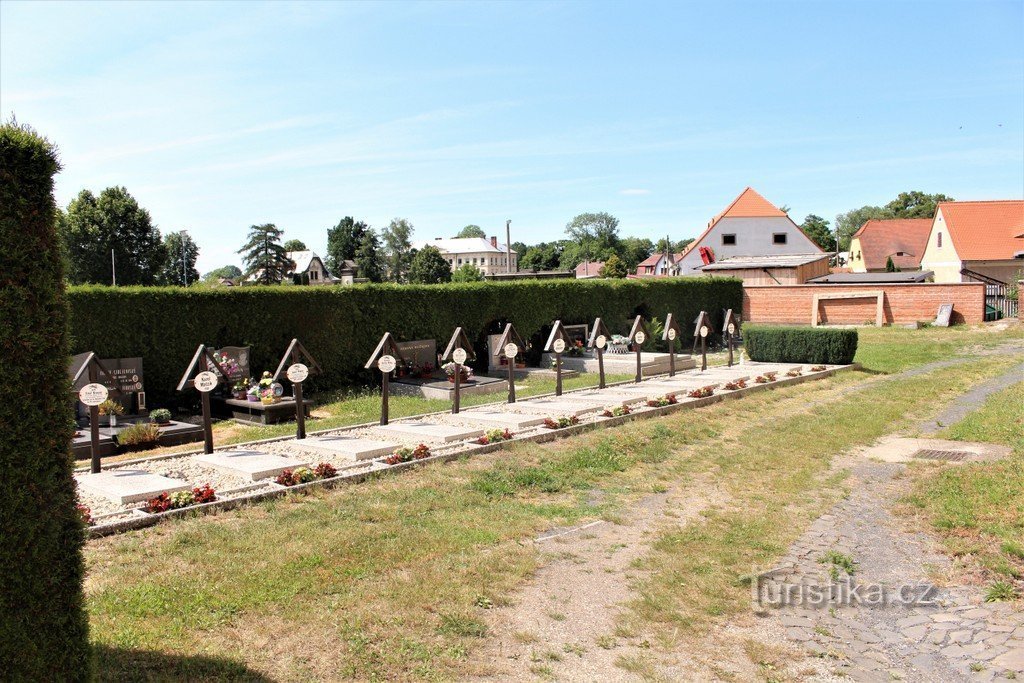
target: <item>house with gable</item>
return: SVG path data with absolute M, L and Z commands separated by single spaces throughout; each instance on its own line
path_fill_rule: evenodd
M 678 256 L 673 256 L 674 266 L 680 276 L 691 276 L 712 273 L 740 277 L 748 284 L 802 284 L 810 278 L 828 274 L 828 255 L 799 228 L 788 215 L 748 186 L 735 200 L 710 221 L 705 231 Z
M 980 281 L 991 284 L 1008 285 L 1021 278 L 1024 270 L 1024 200 L 997 201 L 941 202 L 937 207 L 920 266 L 934 272 L 936 282 L 957 282 Z
M 921 219 L 874 219 L 866 221 L 851 238 L 849 264 L 853 273 L 885 272 L 890 258 L 894 267 L 902 271 L 915 271 L 921 269 L 921 262 L 927 243 L 933 220 L 928 218 Z

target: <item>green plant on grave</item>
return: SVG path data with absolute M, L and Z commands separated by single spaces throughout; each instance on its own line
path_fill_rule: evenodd
M 158 442 L 160 434 L 160 429 L 158 425 L 154 423 L 138 423 L 124 429 L 117 436 L 117 440 L 120 445 L 131 450 L 140 450 L 155 447 Z
M 160 423 L 165 423 L 170 421 L 172 416 L 170 410 L 162 408 L 154 410 L 150 413 L 150 417 L 153 422 Z
M 107 399 L 98 405 L 99 414 L 103 416 L 111 415 L 115 415 L 119 416 L 125 413 L 124 407 L 119 403 L 111 399 Z

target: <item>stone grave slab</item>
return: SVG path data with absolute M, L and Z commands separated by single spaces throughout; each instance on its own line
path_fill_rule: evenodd
M 572 396 L 579 400 L 597 403 L 600 406 L 627 405 L 646 402 L 649 397 L 656 397 L 662 395 L 658 393 L 647 390 L 643 392 L 629 392 L 613 391 L 606 389 L 574 393 Z
M 539 399 L 520 402 L 510 405 L 509 409 L 517 412 L 539 414 L 547 417 L 560 416 L 578 416 L 593 412 L 601 411 L 602 404 L 571 400 L 566 394 L 562 397 L 555 399 Z
M 90 493 L 104 497 L 117 503 L 126 504 L 148 500 L 164 492 L 171 493 L 192 489 L 188 482 L 159 475 L 141 469 L 113 469 L 97 473 L 83 473 L 74 475 L 79 487 Z
M 451 417 L 470 424 L 480 424 L 492 428 L 506 428 L 516 431 L 540 425 L 544 423 L 545 418 L 498 411 L 488 411 L 474 410 L 463 411 Z
M 193 457 L 198 462 L 218 470 L 238 475 L 253 481 L 276 476 L 287 469 L 294 469 L 298 467 L 309 466 L 309 460 L 294 458 L 252 450 L 232 450 L 230 451 L 216 451 L 211 454 L 199 454 Z
M 294 440 L 289 442 L 298 447 L 325 454 L 350 458 L 355 461 L 360 461 L 388 455 L 401 445 L 399 443 L 340 435 L 310 437 L 299 441 Z
M 375 427 L 376 430 L 388 434 L 427 441 L 444 443 L 464 440 L 484 435 L 484 430 L 465 427 L 458 427 L 443 423 L 424 420 L 411 420 L 391 423 L 387 425 Z

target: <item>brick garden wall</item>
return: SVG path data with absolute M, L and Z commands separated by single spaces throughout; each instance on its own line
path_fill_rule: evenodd
M 984 318 L 984 285 L 980 283 L 920 283 L 916 284 L 803 285 L 745 286 L 743 294 L 743 318 L 749 322 L 811 325 L 813 295 L 883 292 L 883 315 L 886 324 L 899 324 L 934 320 L 941 304 L 952 303 L 954 307 L 951 323 L 981 323 Z M 828 300 L 819 302 L 819 319 L 822 324 L 853 324 L 874 323 L 876 315 L 876 298 Z

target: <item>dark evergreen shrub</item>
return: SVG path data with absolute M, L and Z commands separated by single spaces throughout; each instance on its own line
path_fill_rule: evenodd
M 0 126 L 0 370 L 6 383 L 4 399 L 0 401 L 0 666 L 0 679 L 24 681 L 65 681 L 89 679 L 87 621 L 83 606 L 83 529 L 76 502 L 69 445 L 73 431 L 68 363 L 67 310 L 63 280 L 64 269 L 56 232 L 53 177 L 60 167 L 55 148 L 29 128 L 12 122 Z
M 775 327 L 748 325 L 743 328 L 743 336 L 748 355 L 753 361 L 819 364 L 852 364 L 857 349 L 858 339 L 857 331 L 853 329 L 837 329 L 802 327 Z

